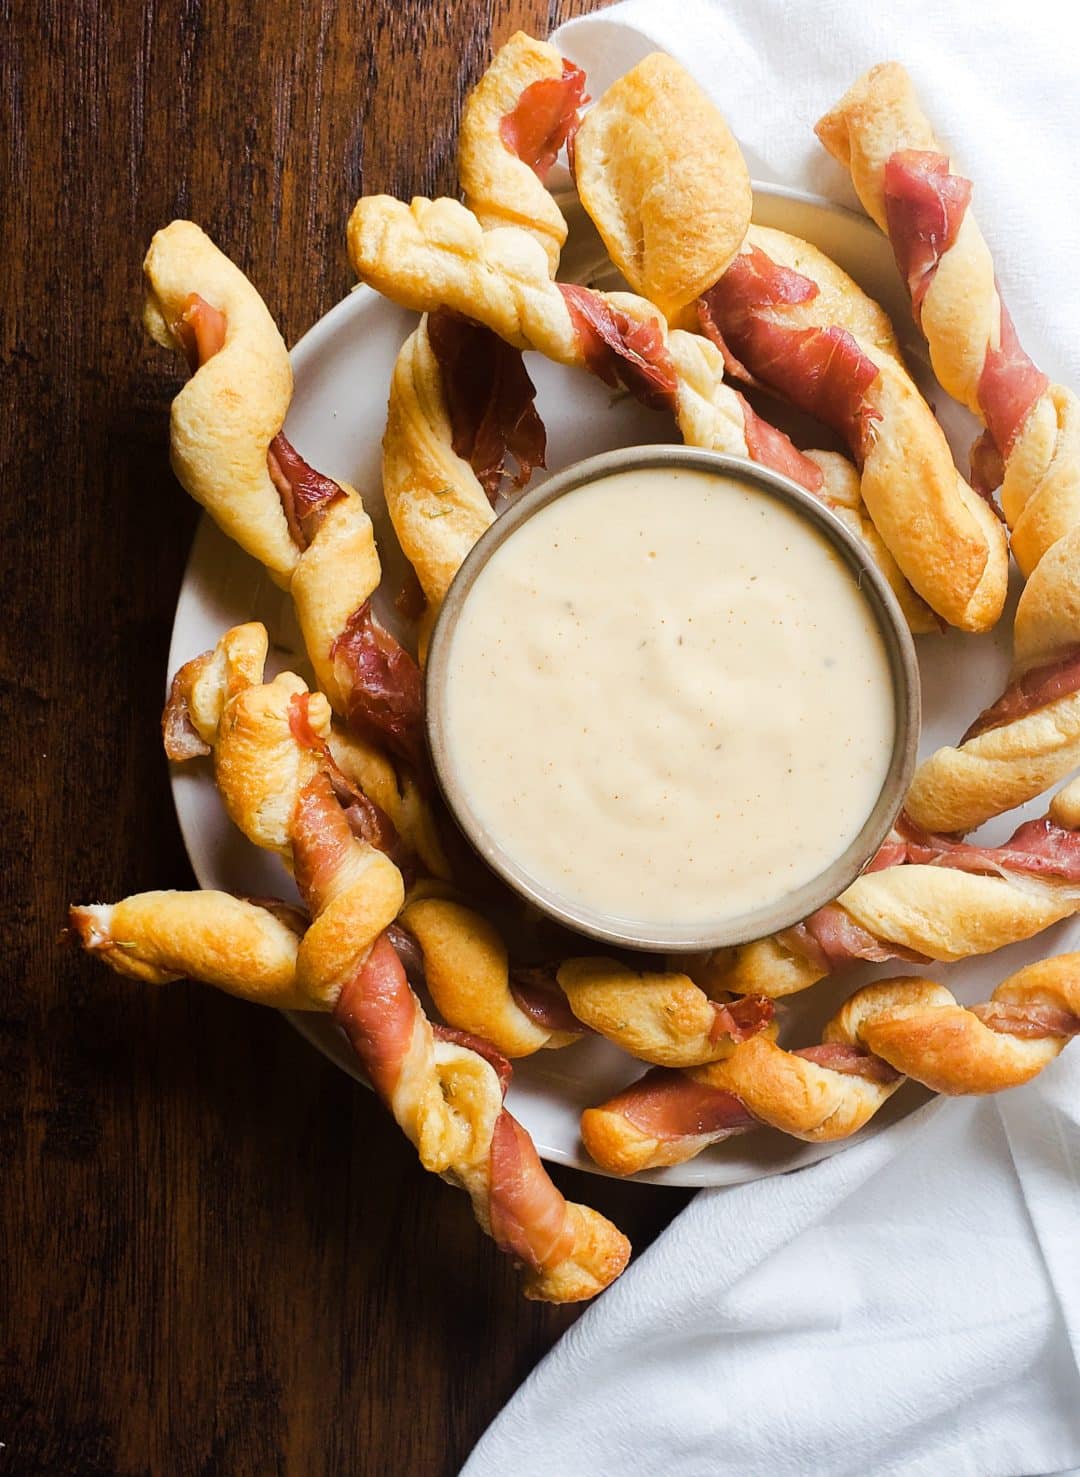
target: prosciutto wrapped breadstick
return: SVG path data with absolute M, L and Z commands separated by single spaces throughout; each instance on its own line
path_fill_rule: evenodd
M 885 316 L 837 266 L 812 246 L 782 232 L 754 226 L 730 268 L 698 301 L 702 328 L 723 351 L 728 371 L 778 392 L 807 413 L 816 415 L 844 438 L 862 473 L 861 494 L 872 521 L 906 578 L 939 616 L 963 630 L 984 631 L 998 620 L 1006 595 L 1008 553 L 1003 529 L 991 507 L 957 474 L 942 430 L 901 363 Z
M 1033 936 L 1080 911 L 1080 814 L 1071 787 L 1055 798 L 1046 817 L 1025 823 L 1000 847 L 977 846 L 922 832 L 903 816 L 869 868 L 838 898 L 790 930 L 734 949 L 720 951 L 686 967 L 709 993 L 720 990 L 757 993 L 773 998 L 803 990 L 835 970 L 855 961 L 949 962 L 986 953 Z
M 917 772 L 907 804 L 913 817 L 928 828 L 962 832 L 1039 794 L 1080 764 L 1080 442 L 1080 405 L 1070 389 L 1051 383 L 1025 353 L 998 292 L 991 254 L 971 209 L 972 183 L 956 173 L 935 135 L 905 69 L 892 62 L 871 69 L 817 125 L 818 137 L 846 168 L 867 211 L 890 238 L 942 386 L 980 419 L 987 428 L 973 455 L 973 471 L 987 490 L 999 485 L 1016 561 L 1028 579 L 1015 617 L 1013 670 L 1006 691 L 969 729 L 958 745 L 940 749 Z
M 694 333 L 668 329 L 659 311 L 643 298 L 624 293 L 608 294 L 549 280 L 543 255 L 528 234 L 510 227 L 484 233 L 475 218 L 456 201 L 414 199 L 410 206 L 382 195 L 359 200 L 349 223 L 350 252 L 357 274 L 404 307 L 432 315 L 442 308 L 483 324 L 517 349 L 534 348 L 560 363 L 586 368 L 612 386 L 622 385 L 648 407 L 672 412 L 687 443 L 742 456 L 782 472 L 829 501 L 834 465 L 798 451 L 787 437 L 756 415 L 743 396 L 725 383 L 721 353 Z M 444 561 L 446 543 L 418 517 L 407 532 L 403 511 L 416 485 L 421 516 L 427 504 L 427 487 L 440 460 L 434 448 L 445 447 L 450 426 L 443 386 L 419 342 L 410 341 L 398 362 L 394 393 L 402 413 L 393 411 L 383 452 L 404 537 L 410 537 L 418 573 L 439 561 L 444 583 L 453 575 Z M 933 629 L 933 617 L 902 579 L 891 560 L 885 566 L 915 630 Z M 458 503 L 478 508 L 474 489 L 463 484 L 461 468 L 449 484 Z M 432 554 L 415 549 L 416 536 L 432 538 Z M 465 557 L 460 541 L 453 540 L 452 553 Z M 416 416 L 415 405 L 426 407 L 426 415 Z
M 821 1045 L 788 1052 L 758 1036 L 722 1062 L 680 1073 L 657 1068 L 607 1102 L 582 1114 L 582 1136 L 591 1155 L 603 1168 L 620 1175 L 680 1163 L 733 1135 L 765 1124 L 810 1142 L 841 1139 L 861 1129 L 908 1076 L 939 1093 L 954 1095 L 994 1093 L 1027 1082 L 1047 1066 L 1080 1030 L 1080 954 L 1068 954 L 1031 965 L 1004 981 L 986 1004 L 964 1008 L 945 987 L 922 978 L 900 978 L 868 985 L 851 997 L 825 1028 Z
M 193 376 L 172 403 L 171 454 L 176 475 L 195 500 L 292 595 L 305 645 L 319 684 L 361 742 L 384 744 L 411 769 L 418 765 L 422 749 L 419 676 L 414 661 L 374 617 L 370 601 L 381 575 L 371 522 L 355 489 L 320 475 L 302 459 L 281 431 L 292 393 L 292 376 L 284 343 L 255 288 L 195 224 L 178 220 L 155 235 L 143 266 L 149 290 L 143 319 L 156 341 L 185 350 Z M 432 871 L 445 872 L 446 865 L 431 818 L 410 773 L 384 799 L 392 820 Z
M 512 224 L 528 231 L 544 249 L 553 277 L 567 236 L 567 224 L 544 182 L 562 146 L 571 145 L 578 125 L 578 110 L 584 101 L 585 73 L 562 57 L 554 47 L 518 31 L 498 52 L 467 100 L 462 116 L 458 154 L 459 176 L 466 203 L 485 229 Z
M 74 909 L 72 918 L 88 946 L 124 973 L 136 953 L 124 949 L 116 928 L 139 924 L 136 950 L 153 979 L 186 966 L 212 974 L 213 982 L 247 998 L 299 1001 L 307 1008 L 330 1011 L 350 1040 L 374 1087 L 416 1148 L 425 1167 L 468 1191 L 481 1227 L 523 1267 L 526 1296 L 556 1302 L 591 1297 L 621 1272 L 630 1245 L 611 1223 L 587 1207 L 567 1203 L 548 1178 L 526 1133 L 502 1106 L 510 1066 L 485 1042 L 430 1024 L 411 989 L 394 945 L 393 923 L 405 898 L 401 874 L 390 859 L 362 836 L 335 788 L 336 773 L 328 749 L 331 715 L 328 700 L 288 672 L 261 682 L 266 637 L 254 624 L 228 633 L 215 652 L 190 664 L 184 682 L 174 685 L 167 724 L 175 733 L 188 724 L 213 751 L 217 783 L 230 816 L 254 844 L 278 853 L 290 868 L 312 920 L 295 949 L 291 985 L 279 937 L 277 959 L 253 969 L 248 947 L 238 947 L 230 974 L 227 943 L 207 951 L 205 936 L 190 928 L 162 948 L 158 940 L 178 908 L 174 895 L 102 909 Z M 271 924 L 260 919 L 258 941 L 263 943 Z M 244 916 L 249 935 L 257 922 Z M 182 923 L 192 910 L 179 908 Z

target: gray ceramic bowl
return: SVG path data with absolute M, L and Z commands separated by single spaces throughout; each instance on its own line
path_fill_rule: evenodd
M 630 448 L 600 455 L 570 466 L 518 500 L 485 532 L 457 572 L 434 627 L 428 650 L 425 681 L 427 735 L 436 777 L 450 810 L 462 832 L 485 862 L 523 897 L 560 922 L 595 939 L 628 948 L 655 951 L 697 951 L 743 943 L 789 927 L 833 899 L 851 883 L 883 842 L 902 804 L 913 773 L 920 727 L 920 693 L 917 663 L 912 638 L 895 597 L 864 546 L 822 503 L 786 477 L 739 458 L 687 447 L 664 445 Z M 445 729 L 445 698 L 453 636 L 458 617 L 486 560 L 528 519 L 557 498 L 614 473 L 649 467 L 691 468 L 730 476 L 791 506 L 815 525 L 859 576 L 860 587 L 881 630 L 889 661 L 895 697 L 894 747 L 882 791 L 861 832 L 841 856 L 813 880 L 774 903 L 688 934 L 685 927 L 632 929 L 623 918 L 615 919 L 540 885 L 477 818 L 450 762 Z

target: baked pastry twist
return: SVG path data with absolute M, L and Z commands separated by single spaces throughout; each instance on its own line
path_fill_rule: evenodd
M 305 645 L 317 679 L 336 712 L 362 736 L 376 736 L 415 769 L 422 750 L 419 675 L 414 662 L 372 615 L 370 599 L 381 577 L 371 522 L 355 489 L 314 472 L 280 432 L 292 394 L 292 377 L 284 344 L 257 291 L 193 222 L 176 221 L 155 235 L 143 266 L 149 287 L 144 319 L 154 339 L 187 352 L 193 376 L 172 402 L 171 457 L 180 481 L 230 536 L 265 565 L 272 577 L 292 594 Z M 399 798 L 385 794 L 388 813 L 432 870 L 446 870 L 433 826 L 411 777 L 402 778 Z
M 512 224 L 530 232 L 547 254 L 550 273 L 554 277 L 568 225 L 544 182 L 561 146 L 572 143 L 584 97 L 585 74 L 550 45 L 518 31 L 501 47 L 464 105 L 458 147 L 459 177 L 467 205 L 485 229 Z
M 526 1267 L 525 1295 L 560 1302 L 592 1296 L 622 1270 L 630 1251 L 627 1241 L 608 1221 L 586 1207 L 568 1204 L 547 1178 L 528 1135 L 501 1105 L 510 1068 L 485 1043 L 431 1026 L 409 984 L 388 932 L 405 899 L 401 873 L 386 856 L 356 835 L 334 789 L 327 754 L 331 710 L 323 693 L 310 693 L 299 677 L 285 672 L 266 684 L 255 679 L 265 651 L 265 631 L 254 625 L 227 632 L 216 652 L 196 661 L 182 688 L 187 718 L 213 750 L 217 783 L 229 814 L 249 839 L 283 857 L 313 918 L 296 953 L 294 990 L 313 1007 L 331 1011 L 348 1036 L 377 1092 L 417 1148 L 423 1165 L 468 1190 L 482 1228 Z M 244 975 L 233 986 L 243 994 Z
M 739 248 L 750 224 L 752 201 L 749 175 L 743 156 L 722 115 L 688 72 L 668 54 L 652 53 L 612 84 L 585 116 L 575 140 L 574 171 L 580 200 L 599 231 L 611 258 L 633 290 L 654 303 L 669 320 L 719 278 Z
M 541 1048 L 569 1046 L 587 1031 L 601 1035 L 640 1060 L 671 1065 L 690 1065 L 718 1059 L 757 1031 L 775 1032 L 772 1003 L 760 997 L 710 999 L 685 973 L 642 971 L 605 957 L 572 958 L 551 966 L 521 966 L 513 961 L 498 931 L 490 922 L 455 900 L 429 896 L 408 901 L 399 922 L 419 944 L 427 986 L 442 1016 L 454 1026 L 487 1039 L 509 1058 L 529 1055 Z
M 861 495 L 876 528 L 914 590 L 948 623 L 973 632 L 989 629 L 1000 615 L 1006 593 L 1008 552 L 1004 532 L 993 510 L 957 473 L 943 432 L 899 360 L 889 320 L 834 263 L 814 247 L 782 232 L 754 226 L 730 268 L 698 301 L 702 327 L 723 350 L 728 371 L 778 392 L 843 435 L 862 473 Z
M 1039 1073 L 1080 1030 L 1080 954 L 1073 953 L 1030 965 L 999 985 L 988 1003 L 964 1008 L 945 987 L 921 978 L 900 978 L 871 984 L 856 992 L 824 1028 L 822 1045 L 788 1052 L 762 1036 L 751 1039 L 722 1062 L 684 1072 L 655 1069 L 604 1104 L 582 1114 L 582 1137 L 592 1157 L 604 1168 L 620 1175 L 683 1162 L 726 1138 L 764 1124 L 811 1142 L 844 1138 L 861 1128 L 908 1076 L 941 1094 L 987 1094 L 1023 1084 Z
M 217 891 L 156 891 L 133 895 L 116 903 L 73 906 L 69 909 L 70 922 L 84 948 L 121 975 L 155 985 L 189 976 L 231 994 L 281 1009 L 313 1009 L 313 1002 L 295 988 L 296 952 L 308 919 L 301 910 L 276 900 L 239 898 Z
M 915 316 L 926 335 L 935 372 L 943 387 L 977 416 L 988 428 L 973 454 L 973 470 L 988 490 L 998 485 L 1017 563 L 1028 578 L 1015 618 L 1013 668 L 1006 692 L 975 723 L 958 745 L 941 748 L 917 771 L 907 803 L 913 818 L 930 829 L 962 832 L 1037 795 L 1080 764 L 1080 416 L 1074 392 L 1049 382 L 1024 353 L 997 289 L 991 254 L 970 207 L 972 183 L 953 172 L 903 67 L 891 62 L 871 69 L 816 126 L 825 147 L 847 168 L 866 211 L 888 235 L 912 295 Z
M 722 950 L 685 966 L 709 994 L 719 990 L 752 992 L 774 998 L 805 989 L 836 969 L 857 960 L 880 962 L 895 958 L 911 962 L 952 961 L 982 954 L 1034 936 L 1053 924 L 1080 911 L 1080 808 L 1074 786 L 1054 798 L 1048 816 L 1026 823 L 1001 847 L 979 847 L 922 832 L 903 816 L 871 865 L 844 893 L 793 929 L 734 949 Z
M 516 349 L 534 348 L 565 365 L 587 368 L 610 385 L 623 384 L 648 407 L 671 410 L 687 443 L 748 458 L 783 472 L 834 506 L 850 499 L 850 481 L 837 459 L 799 452 L 787 437 L 756 415 L 743 396 L 725 383 L 720 351 L 696 334 L 667 328 L 661 314 L 646 299 L 623 293 L 606 294 L 549 280 L 543 255 L 527 234 L 512 227 L 483 232 L 474 217 L 456 201 L 414 199 L 409 207 L 385 195 L 361 198 L 349 222 L 350 254 L 357 274 L 401 306 L 432 315 L 442 307 L 483 324 Z M 420 338 L 407 344 L 397 365 L 384 458 L 388 495 L 400 509 L 416 483 L 418 517 L 409 528 L 403 518 L 399 536 L 437 598 L 454 573 L 453 558 L 465 556 L 458 529 L 476 527 L 479 505 L 464 469 L 455 465 L 448 483 L 455 512 L 445 540 L 428 526 L 431 493 L 446 464 L 449 425 L 436 366 Z M 891 558 L 882 564 L 915 630 L 933 629 L 933 616 L 903 580 Z M 416 547 L 417 536 L 431 542 L 431 553 Z

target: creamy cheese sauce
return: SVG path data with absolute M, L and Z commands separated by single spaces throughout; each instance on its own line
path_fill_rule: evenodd
M 565 900 L 641 926 L 707 928 L 777 901 L 818 875 L 857 837 L 883 788 L 894 740 L 894 696 L 885 642 L 855 574 L 812 523 L 783 502 L 733 478 L 689 468 L 645 468 L 615 474 L 560 496 L 526 521 L 492 554 L 463 603 L 448 651 L 444 719 L 445 758 L 476 818 L 537 884 Z

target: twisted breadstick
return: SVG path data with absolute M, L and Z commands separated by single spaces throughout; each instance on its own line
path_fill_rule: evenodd
M 622 383 L 647 406 L 672 410 L 687 443 L 748 458 L 783 472 L 833 505 L 850 498 L 847 476 L 835 468 L 836 459 L 804 455 L 780 432 L 756 415 L 742 395 L 723 383 L 723 360 L 718 350 L 694 333 L 667 329 L 661 314 L 645 299 L 628 294 L 603 294 L 549 280 L 543 256 L 527 233 L 508 227 L 483 233 L 474 217 L 456 201 L 415 199 L 408 207 L 388 196 L 362 197 L 349 220 L 350 253 L 357 274 L 400 305 L 431 314 L 444 307 L 480 322 L 517 349 L 533 347 L 558 362 L 589 369 L 610 384 Z M 444 388 L 421 332 L 405 346 L 396 368 L 384 460 L 388 494 L 400 522 L 399 535 L 431 600 L 440 600 L 481 514 L 475 490 L 463 467 L 449 460 Z M 915 630 L 933 629 L 933 618 L 889 559 L 882 564 Z M 449 490 L 446 535 L 431 525 L 432 497 L 444 471 Z M 415 518 L 406 516 L 416 487 Z M 833 501 L 834 482 L 842 489 Z
M 901 978 L 868 985 L 854 994 L 825 1027 L 822 1045 L 787 1053 L 766 1038 L 754 1037 L 723 1062 L 682 1073 L 656 1069 L 606 1103 L 582 1114 L 582 1136 L 590 1153 L 602 1167 L 620 1175 L 682 1162 L 730 1136 L 765 1123 L 807 1141 L 842 1139 L 861 1128 L 908 1076 L 939 1093 L 957 1095 L 993 1093 L 1027 1082 L 1057 1056 L 1080 1029 L 1080 954 L 1069 954 L 1027 966 L 998 987 L 987 1004 L 963 1008 L 943 986 L 920 978 Z
M 612 259 L 635 292 L 652 301 L 668 319 L 707 289 L 723 273 L 740 246 L 750 223 L 752 203 L 749 174 L 741 153 L 718 109 L 681 65 L 665 53 L 652 53 L 612 84 L 584 118 L 575 142 L 575 178 L 580 200 L 596 226 Z
M 300 910 L 278 901 L 245 899 L 208 889 L 195 892 L 161 891 L 132 895 L 115 904 L 76 905 L 69 909 L 70 922 L 84 948 L 121 975 L 155 985 L 190 976 L 224 991 L 282 1009 L 313 1009 L 313 1002 L 295 988 L 297 946 L 308 920 Z
M 774 998 L 805 989 L 837 968 L 858 959 L 881 962 L 895 957 L 913 962 L 950 961 L 986 953 L 1033 936 L 1080 910 L 1080 835 L 1075 797 L 1063 790 L 1044 819 L 1026 823 L 1001 847 L 976 847 L 920 832 L 903 818 L 872 864 L 840 897 L 795 928 L 732 950 L 722 950 L 687 968 L 709 994 L 719 990 L 752 992 Z
M 987 630 L 999 617 L 1006 593 L 1008 555 L 1004 533 L 993 511 L 957 474 L 942 430 L 900 362 L 888 320 L 851 279 L 817 249 L 782 232 L 753 226 L 740 253 L 717 283 L 700 299 L 702 326 L 723 349 L 729 368 L 776 390 L 844 436 L 862 472 L 861 494 L 878 532 L 915 590 L 949 623 L 971 631 Z
M 215 652 L 190 664 L 181 690 L 189 722 L 213 751 L 217 783 L 229 814 L 251 840 L 285 859 L 313 918 L 296 953 L 294 989 L 312 1008 L 331 1009 L 356 1050 L 375 1089 L 418 1150 L 422 1164 L 468 1190 L 482 1228 L 526 1267 L 526 1296 L 562 1302 L 591 1296 L 621 1272 L 629 1254 L 629 1244 L 609 1222 L 586 1207 L 567 1204 L 545 1175 L 528 1134 L 501 1107 L 509 1065 L 490 1058 L 491 1048 L 470 1038 L 438 1039 L 408 984 L 387 932 L 405 899 L 401 875 L 388 857 L 357 837 L 333 790 L 327 756 L 331 708 L 322 693 L 309 693 L 300 678 L 285 672 L 266 684 L 253 680 L 265 650 L 265 631 L 255 625 L 230 631 Z M 241 972 L 231 987 L 244 994 L 247 976 Z
M 1015 614 L 1013 672 L 1003 698 L 980 717 L 958 745 L 943 747 L 919 768 L 908 798 L 909 813 L 926 828 L 962 832 L 1037 795 L 1080 763 L 1080 406 L 1071 390 L 1050 383 L 1022 350 L 996 285 L 991 254 L 970 207 L 972 183 L 954 174 L 903 68 L 893 62 L 871 69 L 817 125 L 818 137 L 846 168 L 868 213 L 890 237 L 938 378 L 946 389 L 987 426 L 972 463 L 987 488 L 1001 484 L 1002 507 L 1012 532 L 1012 550 L 1028 581 Z
M 585 74 L 562 57 L 555 48 L 518 31 L 495 55 L 488 69 L 466 100 L 459 137 L 458 162 L 460 180 L 467 204 L 485 229 L 511 224 L 527 230 L 543 248 L 553 277 L 567 233 L 566 221 L 543 183 L 561 147 L 573 139 L 584 94 Z
M 172 461 L 180 481 L 230 536 L 256 557 L 292 595 L 305 645 L 318 681 L 337 712 L 362 733 L 375 733 L 415 767 L 421 753 L 419 676 L 412 659 L 374 619 L 369 602 L 381 576 L 371 523 L 355 490 L 312 471 L 280 433 L 293 389 L 285 345 L 255 288 L 193 222 L 177 221 L 155 235 L 144 265 L 148 286 L 145 323 L 159 343 L 185 348 L 194 374 L 173 402 L 171 418 Z M 421 803 L 406 778 L 390 810 L 392 820 L 406 830 Z M 434 828 L 427 824 L 412 838 L 429 868 L 444 869 L 445 861 L 433 846 Z

